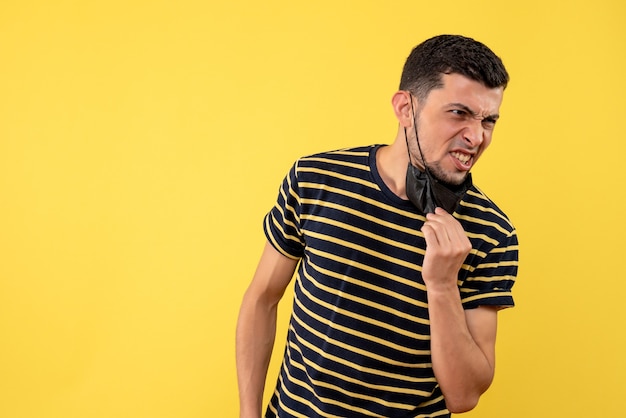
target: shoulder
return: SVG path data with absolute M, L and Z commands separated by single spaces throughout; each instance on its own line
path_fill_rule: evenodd
M 299 166 L 300 165 L 331 164 L 352 163 L 362 163 L 367 164 L 370 153 L 374 147 L 378 147 L 375 145 L 345 148 L 322 152 L 301 157 L 298 161 Z
M 317 175 L 343 173 L 352 176 L 360 176 L 362 173 L 370 171 L 370 155 L 377 145 L 368 146 L 345 148 L 308 155 L 302 157 L 296 161 L 295 167 L 296 175 L 299 177 L 308 173 L 313 173 Z
M 477 186 L 472 186 L 468 191 L 462 200 L 457 211 L 457 216 L 462 223 L 474 225 L 473 229 L 488 230 L 492 230 L 491 234 L 497 233 L 510 236 L 515 234 L 515 227 L 507 215 L 481 190 Z

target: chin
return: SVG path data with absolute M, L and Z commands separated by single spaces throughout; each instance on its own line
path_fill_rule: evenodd
M 454 188 L 459 186 L 463 184 L 467 177 L 469 172 L 464 173 L 455 175 L 450 175 L 446 173 L 443 173 L 437 170 L 431 170 L 432 175 L 434 176 L 437 181 L 445 185 L 450 188 Z
M 432 176 L 439 182 L 447 186 L 447 187 L 454 188 L 460 186 L 464 182 L 468 175 L 470 171 L 461 171 L 454 169 L 444 169 L 440 163 L 433 163 L 428 165 L 428 169 Z

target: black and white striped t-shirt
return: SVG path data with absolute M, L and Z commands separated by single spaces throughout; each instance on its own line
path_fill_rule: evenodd
M 267 417 L 444 417 L 449 415 L 431 366 L 429 326 L 426 289 L 420 273 L 426 243 L 420 230 L 425 219 L 408 200 L 401 199 L 387 188 L 377 171 L 375 154 L 379 146 L 368 146 L 319 154 L 299 159 L 284 180 L 275 206 L 265 218 L 264 228 L 267 238 L 275 248 L 287 257 L 302 259 L 295 280 L 295 297 L 283 362 L 276 389 L 267 411 Z M 469 309 L 482 305 L 513 306 L 511 291 L 517 272 L 518 246 L 516 231 L 502 211 L 476 188 L 472 187 L 455 213 L 471 241 L 473 248 L 459 273 L 458 284 L 464 308 Z

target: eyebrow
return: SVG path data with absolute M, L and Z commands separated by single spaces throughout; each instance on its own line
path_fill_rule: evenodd
M 484 117 L 479 116 L 479 114 L 470 108 L 468 106 L 461 103 L 451 103 L 447 106 L 450 107 L 457 107 L 462 109 L 469 113 L 473 118 L 483 120 L 491 121 L 495 121 L 499 119 L 500 115 L 498 114 L 494 114 L 488 115 Z

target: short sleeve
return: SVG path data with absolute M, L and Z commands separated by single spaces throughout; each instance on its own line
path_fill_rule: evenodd
M 494 306 L 502 308 L 515 306 L 512 294 L 512 289 L 518 272 L 518 240 L 516 231 L 513 229 L 509 234 L 504 236 L 498 245 L 494 246 L 476 267 L 473 272 L 464 282 L 460 289 L 463 307 L 468 310 L 481 306 Z
M 294 259 L 302 257 L 304 250 L 304 240 L 300 224 L 300 213 L 301 205 L 298 184 L 297 171 L 298 165 L 297 161 L 284 179 L 280 187 L 276 203 L 274 206 L 264 218 L 264 231 L 268 240 L 275 249 L 287 257 Z

